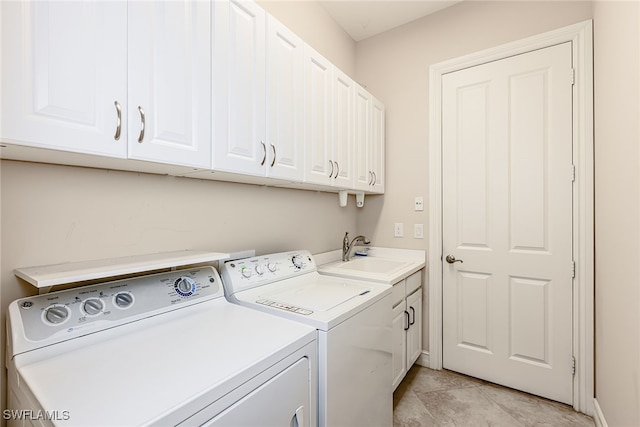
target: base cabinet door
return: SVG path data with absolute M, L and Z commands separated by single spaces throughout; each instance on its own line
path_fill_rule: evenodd
M 411 367 L 419 357 L 422 351 L 422 289 L 420 288 L 407 297 L 406 302 L 406 310 L 409 314 L 409 327 L 407 331 L 407 354 L 406 352 L 407 368 Z
M 422 304 L 422 270 L 393 285 L 394 302 L 392 331 L 393 337 L 392 386 L 395 391 L 413 365 L 418 359 L 422 353 L 422 323 L 423 319 Z
M 407 336 L 405 331 L 408 324 L 408 320 L 405 309 L 405 299 L 393 308 L 393 318 L 392 327 L 393 343 L 392 366 L 393 372 L 392 376 L 393 380 L 392 384 L 393 390 L 395 390 L 407 373 Z

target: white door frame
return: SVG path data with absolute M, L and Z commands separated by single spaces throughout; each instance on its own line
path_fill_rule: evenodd
M 594 411 L 594 219 L 593 75 L 592 32 L 592 20 L 583 22 L 507 44 L 436 64 L 430 66 L 429 87 L 430 132 L 429 149 L 429 249 L 428 253 L 429 313 L 429 368 L 442 370 L 442 316 L 443 312 L 442 281 L 442 165 L 441 134 L 442 106 L 441 80 L 443 75 L 455 71 L 566 42 L 572 42 L 572 59 L 574 71 L 573 104 L 573 161 L 575 168 L 573 211 L 574 259 L 576 266 L 573 297 L 573 353 L 576 360 L 574 381 L 573 408 L 592 416 Z

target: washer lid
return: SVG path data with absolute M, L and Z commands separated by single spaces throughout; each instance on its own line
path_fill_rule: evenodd
M 289 305 L 307 309 L 314 311 L 328 311 L 360 295 L 366 294 L 371 291 L 371 287 L 353 283 L 348 283 L 343 281 L 333 282 L 324 281 L 321 285 L 317 279 L 297 287 L 289 288 L 271 293 L 264 293 L 262 297 L 281 304 Z

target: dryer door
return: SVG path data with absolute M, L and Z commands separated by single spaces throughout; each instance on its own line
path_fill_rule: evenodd
M 279 426 L 306 427 L 310 426 L 310 387 L 309 380 L 310 364 L 308 358 L 303 358 L 274 377 L 256 389 L 209 421 L 203 426 L 233 427 L 258 426 Z

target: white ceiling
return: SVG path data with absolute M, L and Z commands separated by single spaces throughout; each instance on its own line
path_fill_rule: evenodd
M 458 3 L 462 0 L 381 0 L 331 0 L 319 2 L 329 14 L 356 42 L 367 38 L 415 20 Z

